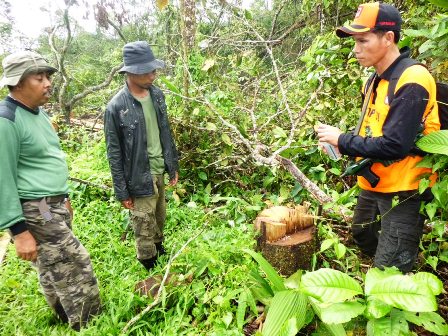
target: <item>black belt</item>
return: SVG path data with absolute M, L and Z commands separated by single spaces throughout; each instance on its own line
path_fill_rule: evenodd
M 36 199 L 20 199 L 21 204 L 31 201 L 40 201 L 44 198 L 47 203 L 56 203 L 64 201 L 67 197 L 67 194 L 60 194 L 62 195 L 50 196 L 44 197 Z

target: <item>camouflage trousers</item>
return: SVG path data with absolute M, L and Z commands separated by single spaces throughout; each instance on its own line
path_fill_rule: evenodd
M 155 244 L 163 242 L 163 231 L 166 215 L 166 207 L 163 175 L 153 175 L 154 191 L 154 195 L 147 197 L 138 197 L 134 199 L 134 208 L 131 212 L 131 222 L 134 233 L 136 244 L 137 258 L 140 260 L 146 260 L 155 257 L 157 252 Z
M 69 323 L 76 330 L 87 323 L 90 317 L 100 313 L 101 308 L 98 285 L 92 266 L 88 252 L 72 232 L 70 214 L 65 205 L 63 199 L 56 199 L 56 197 L 48 197 L 41 200 L 33 200 L 24 202 L 22 206 L 28 229 L 37 242 L 37 259 L 35 263 L 39 276 L 39 281 L 46 299 L 48 303 L 62 320 Z

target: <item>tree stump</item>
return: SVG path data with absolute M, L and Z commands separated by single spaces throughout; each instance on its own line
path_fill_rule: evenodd
M 298 205 L 294 208 L 290 208 L 282 206 L 277 206 L 263 210 L 255 221 L 255 228 L 261 233 L 257 239 L 257 246 L 263 255 L 280 274 L 287 276 L 291 275 L 299 269 L 310 269 L 312 257 L 317 245 L 316 230 L 314 226 L 314 216 L 307 214 L 307 207 Z

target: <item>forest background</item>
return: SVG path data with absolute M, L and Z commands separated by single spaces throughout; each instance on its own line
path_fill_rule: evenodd
M 266 291 L 278 280 L 266 264 L 262 273 L 246 248 L 256 248 L 252 220 L 266 206 L 311 203 L 311 212 L 319 217 L 316 223 L 321 243 L 313 256 L 311 271 L 330 268 L 340 271 L 363 283 L 370 261 L 361 259 L 349 236 L 350 217 L 357 192 L 353 177 L 340 178 L 349 160 L 332 161 L 318 149 L 313 126 L 321 121 L 348 130 L 356 124 L 361 102 L 360 87 L 372 70 L 360 68 L 352 52 L 353 40 L 336 38 L 334 28 L 351 19 L 360 1 L 349 0 L 253 1 L 251 7 L 243 9 L 239 1 L 102 0 L 97 2 L 65 0 L 65 7 L 56 13 L 51 24 L 34 40 L 17 35 L 14 19 L 10 14 L 10 0 L 0 3 L 0 40 L 4 50 L 2 58 L 19 44 L 42 53 L 61 70 L 53 77 L 54 92 L 52 102 L 47 106 L 60 136 L 70 168 L 71 197 L 75 209 L 74 230 L 90 252 L 101 288 L 105 312 L 82 331 L 82 335 L 232 335 L 253 334 L 259 329 L 276 290 L 274 285 L 269 301 L 254 289 L 262 282 Z M 121 65 L 123 44 L 137 40 L 147 40 L 167 66 L 160 74 L 157 84 L 165 91 L 173 131 L 181 158 L 180 184 L 167 190 L 168 212 L 165 246 L 171 252 L 151 275 L 164 275 L 167 269 L 177 275 L 176 284 L 165 282 L 153 299 L 134 294 L 134 284 L 148 276 L 135 260 L 132 237 L 124 237 L 129 214 L 114 200 L 101 123 L 106 103 L 125 82 L 117 72 Z M 70 335 L 68 327 L 56 322 L 39 291 L 35 273 L 29 264 L 18 260 L 11 247 L 1 267 L 0 335 Z M 438 80 L 447 80 L 448 11 L 445 0 L 421 1 L 390 1 L 403 12 L 404 29 L 400 46 L 411 46 L 413 56 L 424 63 Z M 448 245 L 446 240 L 448 200 L 447 152 L 426 157 L 425 164 L 440 172 L 434 191 L 435 199 L 423 209 L 429 218 L 422 241 L 419 262 L 414 271 L 438 277 L 446 291 L 448 278 Z M 402 296 L 382 318 L 350 313 L 350 318 L 329 323 L 308 304 L 301 334 L 344 335 L 338 326 L 348 333 L 363 335 L 384 323 L 393 330 L 405 320 L 414 322 L 400 334 L 445 334 L 446 324 L 433 315 L 425 316 L 425 323 L 400 314 L 408 309 Z M 96 22 L 96 32 L 88 32 L 73 19 L 72 13 L 82 11 Z M 443 292 L 437 299 L 438 314 L 445 320 L 448 313 L 448 300 Z M 284 335 L 295 335 L 300 329 L 297 321 L 282 320 Z

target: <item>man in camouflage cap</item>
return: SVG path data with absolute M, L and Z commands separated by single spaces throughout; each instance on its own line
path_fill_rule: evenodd
M 51 94 L 51 83 L 50 76 L 58 70 L 49 65 L 41 55 L 30 51 L 20 51 L 7 56 L 3 61 L 3 77 L 0 81 L 0 87 L 7 86 L 10 94 L 0 103 L 0 132 L 2 139 L 0 146 L 0 156 L 2 160 L 2 168 L 0 172 L 0 230 L 8 229 L 13 239 L 18 257 L 33 262 L 38 270 L 40 283 L 48 303 L 62 321 L 68 322 L 73 329 L 78 330 L 94 315 L 98 314 L 101 309 L 98 286 L 87 251 L 71 231 L 71 214 L 66 206 L 68 187 L 68 168 L 56 134 L 47 115 L 41 106 L 49 101 Z

